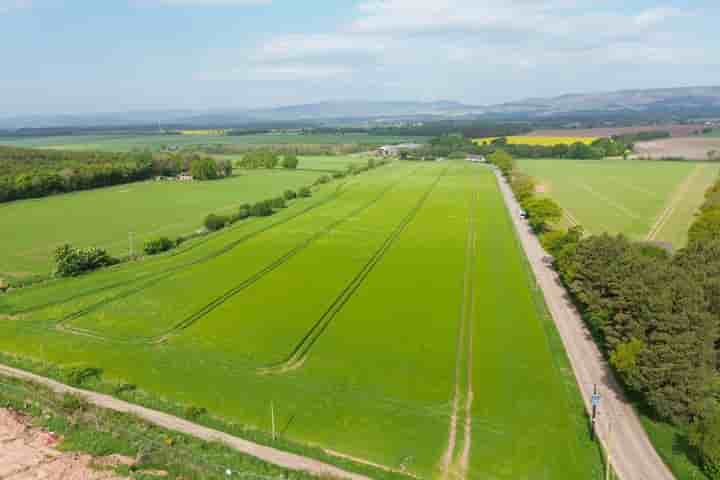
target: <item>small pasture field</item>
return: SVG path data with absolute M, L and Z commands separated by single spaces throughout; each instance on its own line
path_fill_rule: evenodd
M 148 149 L 152 151 L 159 151 L 165 146 L 220 145 L 257 146 L 266 145 L 342 145 L 355 144 L 372 146 L 385 144 L 414 142 L 421 143 L 428 139 L 424 137 L 382 136 L 363 134 L 324 134 L 274 133 L 268 134 L 244 135 L 240 136 L 203 134 L 203 135 L 126 134 L 104 135 L 79 135 L 67 136 L 0 138 L 0 144 L 31 148 L 46 148 L 70 150 L 83 150 L 123 152 L 139 149 Z
M 591 143 L 600 137 L 565 136 L 527 136 L 512 136 L 506 137 L 509 144 L 532 145 L 543 146 L 566 145 L 571 145 L 577 143 L 591 144 Z M 478 138 L 473 141 L 480 144 L 489 143 L 498 138 L 499 137 Z
M 0 235 L 0 277 L 20 278 L 35 274 L 46 275 L 51 271 L 52 253 L 57 246 L 68 243 L 81 247 L 94 246 L 105 248 L 113 255 L 125 256 L 129 249 L 129 233 L 133 231 L 136 252 L 141 249 L 144 241 L 161 236 L 174 237 L 200 229 L 205 216 L 210 213 L 231 214 L 243 203 L 250 203 L 281 195 L 286 190 L 310 185 L 322 174 L 318 172 L 277 170 L 238 171 L 232 178 L 208 182 L 161 182 L 149 181 L 1 204 L 0 209 L 4 231 L 13 233 Z
M 271 404 L 282 442 L 324 449 L 326 454 L 350 456 L 424 478 L 437 478 L 460 472 L 456 478 L 531 479 L 602 478 L 600 455 L 588 436 L 586 416 L 566 360 L 542 307 L 538 305 L 525 261 L 492 171 L 485 166 L 450 161 L 434 164 L 399 162 L 322 186 L 312 198 L 298 200 L 272 217 L 244 222 L 168 254 L 67 280 L 59 280 L 0 296 L 0 351 L 57 365 L 81 365 L 101 367 L 107 380 L 139 386 L 146 396 L 207 409 L 215 419 L 247 427 L 247 435 L 271 431 Z
M 588 233 L 597 234 L 607 232 L 612 234 L 623 233 L 636 240 L 654 240 L 668 242 L 678 249 L 687 243 L 687 233 L 696 212 L 703 202 L 705 190 L 717 179 L 720 168 L 720 164 L 675 162 L 604 160 L 528 159 L 517 161 L 521 170 L 537 179 L 544 193 L 555 199 L 566 212 L 565 226 L 578 222 Z

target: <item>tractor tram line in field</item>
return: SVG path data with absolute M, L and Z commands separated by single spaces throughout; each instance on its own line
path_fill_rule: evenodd
M 477 257 L 477 230 L 476 212 L 479 201 L 478 194 L 474 192 L 470 201 L 466 247 L 462 299 L 460 311 L 456 349 L 455 387 L 452 405 L 452 411 L 446 449 L 442 459 L 442 478 L 465 478 L 468 472 L 473 420 L 472 414 L 473 388 L 472 378 L 473 326 L 475 318 L 475 281 Z M 458 430 L 461 425 L 463 430 L 462 443 L 458 439 Z
M 306 360 L 312 348 L 345 305 L 352 297 L 368 276 L 417 215 L 448 170 L 444 169 L 433 182 L 414 207 L 391 233 L 363 267 L 336 298 L 330 306 L 316 322 L 295 347 L 285 360 L 278 364 L 264 367 L 258 370 L 261 373 L 284 373 L 301 367 Z
M 386 187 L 376 196 L 366 203 L 341 218 L 337 219 L 291 249 L 220 296 L 214 299 L 200 309 L 167 330 L 151 337 L 139 337 L 127 338 L 106 336 L 90 330 L 67 325 L 66 324 L 110 303 L 140 292 L 149 287 L 169 277 L 176 273 L 176 269 L 160 278 L 156 278 L 134 290 L 99 303 L 81 311 L 68 315 L 55 325 L 64 332 L 94 337 L 98 339 L 114 341 L 124 343 L 138 343 L 153 344 L 165 342 L 170 336 L 188 328 L 221 305 L 252 285 L 287 262 L 319 239 L 325 236 L 344 223 L 380 202 L 388 193 L 402 183 L 404 179 L 399 179 Z M 245 236 L 242 240 L 246 241 L 270 229 L 269 225 L 268 227 Z M 290 219 L 280 222 L 276 222 L 272 227 L 287 223 Z M 189 267 L 203 262 L 198 261 L 184 267 Z M 217 256 L 207 257 L 203 261 L 212 260 Z M 239 243 L 233 242 L 234 249 Z
M 295 213 L 287 217 L 264 226 L 257 230 L 252 231 L 225 245 L 220 249 L 198 259 L 178 265 L 173 266 L 167 269 L 138 276 L 132 279 L 114 283 L 97 288 L 89 290 L 54 301 L 32 306 L 24 309 L 10 312 L 11 315 L 22 315 L 35 312 L 43 309 L 68 303 L 79 299 L 138 282 L 148 280 L 146 284 L 128 292 L 124 292 L 96 305 L 100 307 L 117 299 L 123 298 L 139 292 L 181 271 L 217 258 L 232 251 L 238 246 L 254 238 L 275 228 L 286 224 L 338 198 L 345 192 L 343 183 L 327 196 Z M 161 259 L 164 261 L 179 256 L 183 256 L 203 245 L 218 238 L 217 236 L 211 235 L 206 238 L 196 242 L 178 252 L 173 252 Z M 233 228 L 219 234 L 224 235 L 232 233 Z M 46 288 L 54 286 L 52 282 L 47 284 Z M 61 321 L 65 322 L 71 319 L 68 318 Z

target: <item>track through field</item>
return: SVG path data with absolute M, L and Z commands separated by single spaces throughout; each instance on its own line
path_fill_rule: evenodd
M 97 288 L 84 291 L 78 294 L 68 296 L 58 300 L 44 303 L 20 310 L 10 312 L 11 315 L 23 315 L 35 312 L 43 309 L 60 305 L 120 287 L 134 284 L 147 280 L 143 285 L 122 293 L 86 308 L 87 312 L 76 311 L 81 314 L 73 317 L 81 316 L 93 309 L 103 306 L 114 301 L 128 297 L 158 283 L 172 275 L 217 258 L 232 251 L 237 247 L 256 237 L 273 229 L 288 223 L 338 198 L 345 192 L 343 188 L 345 184 L 341 184 L 328 196 L 310 205 L 298 212 L 288 217 L 269 224 L 257 230 L 251 232 L 227 244 L 220 249 L 198 259 L 145 275 L 141 275 L 133 279 L 114 283 Z M 199 241 L 180 251 L 169 254 L 164 259 L 172 258 L 177 256 L 184 255 L 216 238 L 210 235 L 208 238 Z M 72 319 L 71 318 L 65 318 L 56 323 L 63 323 Z
M 423 195 L 415 206 L 392 232 L 364 266 L 348 284 L 306 334 L 293 349 L 286 359 L 275 365 L 271 365 L 257 369 L 260 374 L 281 374 L 298 369 L 305 363 L 313 346 L 351 298 L 376 266 L 416 216 L 432 193 L 437 185 L 446 173 L 448 169 L 444 169 L 438 176 Z
M 702 166 L 698 165 L 693 170 L 686 178 L 678 188 L 670 200 L 665 208 L 658 217 L 656 221 L 648 233 L 646 240 L 651 241 L 656 240 L 659 234 L 667 224 L 679 204 L 688 192 L 690 188 L 701 172 L 704 170 Z
M 472 413 L 473 392 L 472 373 L 473 351 L 473 326 L 475 314 L 475 284 L 477 257 L 477 230 L 476 212 L 479 201 L 478 194 L 474 193 L 470 201 L 466 247 L 462 302 L 458 325 L 458 332 L 456 350 L 455 387 L 452 405 L 452 411 L 446 449 L 441 461 L 441 478 L 446 479 L 465 479 L 468 474 L 473 422 Z M 458 431 L 461 425 L 463 430 L 462 442 L 458 440 Z
M 151 344 L 165 342 L 169 337 L 186 329 L 229 300 L 290 260 L 321 238 L 325 236 L 346 222 L 379 202 L 390 191 L 402 183 L 403 178 L 391 184 L 368 202 L 344 216 L 326 226 L 307 239 L 301 242 L 266 266 L 245 279 L 240 283 L 214 299 L 200 309 L 163 332 L 153 336 L 127 338 L 103 335 L 91 330 L 69 326 L 67 323 L 121 298 L 125 298 L 130 295 L 113 297 L 110 301 L 101 302 L 81 311 L 69 315 L 56 324 L 57 328 L 67 333 L 92 337 L 101 340 L 128 343 L 140 343 Z M 137 293 L 168 277 L 163 277 L 134 290 L 130 294 Z

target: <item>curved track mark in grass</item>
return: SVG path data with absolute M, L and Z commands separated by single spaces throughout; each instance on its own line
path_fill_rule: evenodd
M 601 200 L 609 206 L 620 212 L 627 216 L 636 220 L 640 220 L 641 216 L 627 208 L 623 205 L 616 202 L 612 199 L 598 192 L 588 185 L 580 182 L 579 186 L 582 189 Z
M 646 237 L 646 241 L 652 241 L 656 239 L 658 235 L 669 221 L 678 205 L 685 196 L 693 183 L 700 173 L 704 171 L 704 167 L 697 165 L 693 170 L 678 188 L 663 211 L 661 213 Z
M 167 330 L 155 336 L 127 338 L 106 336 L 91 330 L 64 325 L 68 322 L 81 317 L 92 311 L 105 305 L 109 302 L 93 305 L 91 309 L 86 309 L 66 317 L 56 325 L 61 331 L 103 340 L 107 340 L 125 343 L 142 343 L 153 344 L 160 343 L 166 340 L 172 335 L 186 329 L 223 304 L 267 275 L 281 266 L 320 238 L 326 235 L 343 223 L 379 202 L 387 193 L 401 183 L 403 178 L 385 188 L 369 202 L 363 205 L 341 218 L 336 220 L 294 247 L 272 262 L 220 296 L 214 299 L 199 310 Z M 139 292 L 152 285 L 146 284 L 130 292 L 126 295 L 114 297 L 112 302 Z M 151 283 L 154 284 L 176 273 L 173 272 Z
M 134 279 L 118 282 L 64 298 L 57 301 L 49 302 L 22 310 L 9 312 L 14 315 L 31 313 L 46 308 L 59 305 L 118 287 L 130 285 L 149 279 L 149 283 L 129 292 L 123 292 L 117 296 L 89 307 L 103 306 L 115 300 L 125 298 L 166 278 L 170 275 L 182 270 L 208 261 L 228 253 L 238 246 L 274 228 L 285 224 L 337 198 L 343 194 L 342 187 L 345 185 L 339 185 L 336 190 L 328 196 L 308 206 L 295 214 L 249 233 L 234 241 L 227 244 L 221 249 L 199 259 L 164 270 L 140 276 Z M 176 256 L 183 255 L 216 238 L 214 235 L 197 242 L 181 251 L 172 253 L 164 258 L 171 258 Z M 72 318 L 65 318 L 58 323 L 68 321 Z
M 284 361 L 277 364 L 259 368 L 257 373 L 264 374 L 280 374 L 299 369 L 305 362 L 311 349 L 328 327 L 332 321 L 336 317 L 362 284 L 367 277 L 419 212 L 447 170 L 445 168 L 434 181 L 418 202 L 394 230 L 390 234 L 364 266 L 346 286 L 323 314 L 293 349 Z
M 456 347 L 455 385 L 447 444 L 441 463 L 441 478 L 456 477 L 465 478 L 468 470 L 472 427 L 472 419 L 471 412 L 473 395 L 472 388 L 472 347 L 473 339 L 472 335 L 474 319 L 474 281 L 476 273 L 477 248 L 476 233 L 476 209 L 479 199 L 476 192 L 472 197 L 468 217 L 468 230 L 466 244 L 462 297 Z M 455 452 L 457 448 L 457 433 L 460 415 L 464 416 L 464 425 L 463 448 L 458 459 L 454 460 Z M 461 408 L 460 404 L 464 392 L 465 402 Z

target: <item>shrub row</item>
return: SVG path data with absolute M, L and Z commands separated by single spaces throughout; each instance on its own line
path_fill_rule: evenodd
M 699 214 L 689 230 L 689 241 L 692 242 L 720 240 L 720 179 L 718 179 L 715 184 L 706 191 L 704 204 L 702 206 Z

